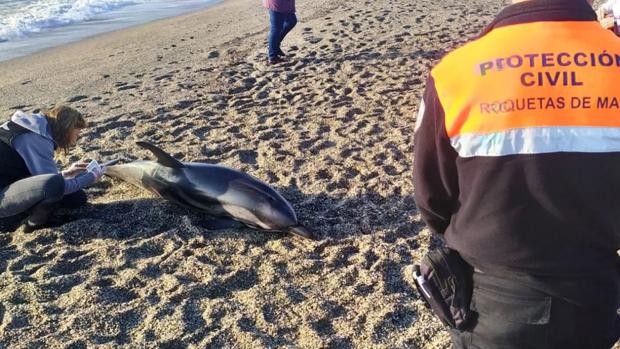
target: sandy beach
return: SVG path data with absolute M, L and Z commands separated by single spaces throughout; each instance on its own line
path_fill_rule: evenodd
M 301 222 L 318 236 L 318 241 L 306 241 L 284 234 L 245 229 L 207 230 L 204 214 L 177 206 L 121 181 L 106 179 L 89 188 L 90 204 L 81 210 L 57 212 L 71 222 L 30 234 L 19 231 L 0 235 L 0 348 L 450 348 L 448 335 L 416 296 L 411 276 L 412 268 L 434 242 L 417 213 L 412 194 L 412 136 L 418 105 L 429 69 L 445 53 L 475 36 L 506 3 L 488 0 L 431 2 L 399 0 L 297 1 L 299 23 L 282 44 L 289 62 L 275 66 L 266 65 L 267 14 L 257 0 L 227 0 L 203 11 L 103 35 L 0 64 L 0 112 L 6 119 L 16 110 L 32 110 L 64 102 L 83 111 L 93 125 L 69 156 L 60 159 L 64 165 L 80 159 L 152 159 L 152 155 L 134 144 L 143 139 L 157 144 L 180 160 L 222 164 L 248 172 L 273 186 L 292 203 Z

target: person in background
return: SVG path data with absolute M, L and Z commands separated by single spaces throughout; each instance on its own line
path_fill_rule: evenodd
M 86 204 L 87 198 L 83 188 L 99 180 L 106 170 L 99 164 L 86 173 L 87 163 L 77 162 L 64 171 L 59 171 L 54 158 L 55 151 L 68 151 L 77 141 L 83 128 L 87 127 L 87 123 L 79 112 L 67 106 L 58 106 L 50 110 L 30 115 L 19 110 L 13 114 L 10 120 L 0 125 L 0 221 L 4 221 L 4 231 L 19 216 L 29 214 L 25 223 L 25 231 L 31 231 L 45 226 L 52 211 L 57 207 L 76 208 Z
M 285 55 L 280 46 L 283 39 L 297 23 L 297 19 L 295 13 L 295 0 L 263 0 L 263 6 L 268 9 L 270 20 L 270 29 L 268 39 L 268 64 L 277 64 L 285 61 L 284 59 Z
M 414 198 L 422 218 L 433 232 L 472 266 L 473 292 L 470 308 L 476 315 L 471 322 L 450 330 L 454 348 L 551 349 L 604 349 L 612 347 L 620 336 L 620 266 L 618 252 L 620 245 L 620 93 L 620 39 L 600 26 L 590 0 L 513 0 L 476 39 L 447 54 L 431 71 L 416 122 L 414 141 Z
M 618 24 L 620 21 L 620 0 L 609 0 L 598 8 L 597 13 L 598 20 L 605 29 L 612 30 L 616 35 L 620 35 L 620 32 L 618 28 Z

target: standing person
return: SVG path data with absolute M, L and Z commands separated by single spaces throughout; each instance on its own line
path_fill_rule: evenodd
M 284 38 L 297 23 L 297 19 L 295 13 L 295 0 L 263 0 L 263 6 L 268 9 L 270 20 L 270 29 L 268 39 L 268 64 L 276 64 L 284 62 L 284 54 L 280 47 L 281 43 Z
M 619 258 L 617 252 L 620 247 L 620 106 L 620 39 L 600 26 L 590 2 L 585 0 L 514 0 L 491 23 L 478 38 L 445 56 L 431 71 L 418 115 L 414 144 L 414 177 L 415 199 L 420 214 L 431 230 L 473 267 L 473 292 L 470 308 L 477 316 L 463 328 L 449 330 L 456 348 L 563 348 L 610 348 L 620 336 L 620 324 L 617 310 L 620 304 Z
M 618 28 L 618 24 L 620 21 L 620 0 L 609 0 L 602 4 L 597 11 L 597 15 L 598 19 L 602 26 L 606 29 L 612 30 L 617 34 L 615 35 L 620 35 Z
M 59 171 L 54 160 L 54 152 L 60 150 L 68 151 L 78 140 L 81 130 L 88 125 L 79 111 L 66 106 L 60 106 L 38 114 L 27 114 L 18 110 L 11 119 L 0 126 L 0 219 L 6 223 L 20 214 L 29 213 L 25 229 L 31 231 L 45 225 L 52 210 L 59 205 L 70 208 L 75 208 L 85 204 L 87 200 L 83 188 L 99 180 L 105 171 L 103 167 L 97 166 L 90 172 L 84 173 L 88 164 L 80 162 L 75 163 L 65 171 Z

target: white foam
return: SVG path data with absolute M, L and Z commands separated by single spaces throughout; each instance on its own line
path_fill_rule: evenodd
M 28 37 L 29 34 L 36 33 L 49 29 L 87 21 L 96 16 L 126 6 L 147 2 L 150 0 L 36 0 L 18 8 L 12 8 L 10 13 L 2 13 L 0 20 L 0 42 L 14 40 L 20 38 Z

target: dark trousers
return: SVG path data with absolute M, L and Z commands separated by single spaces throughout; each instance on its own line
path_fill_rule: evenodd
M 474 289 L 471 307 L 477 314 L 477 319 L 468 330 L 463 331 L 451 330 L 454 348 L 507 349 L 610 349 L 620 336 L 620 319 L 617 312 L 620 301 L 620 285 L 618 272 L 611 272 L 587 278 L 559 279 L 531 278 L 527 279 L 513 278 L 509 275 L 493 276 L 474 272 Z
M 268 40 L 268 55 L 269 59 L 273 59 L 283 54 L 280 48 L 280 44 L 284 38 L 297 23 L 297 19 L 295 13 L 282 13 L 269 10 L 270 22 L 270 28 Z
M 85 204 L 87 200 L 85 192 L 81 190 L 68 195 L 64 195 L 64 178 L 60 175 L 49 174 L 30 177 L 20 180 L 0 189 L 0 231 L 11 231 L 15 229 L 17 225 L 29 215 L 33 219 L 35 224 L 44 224 L 48 214 L 53 210 L 60 207 L 69 208 L 77 208 Z

